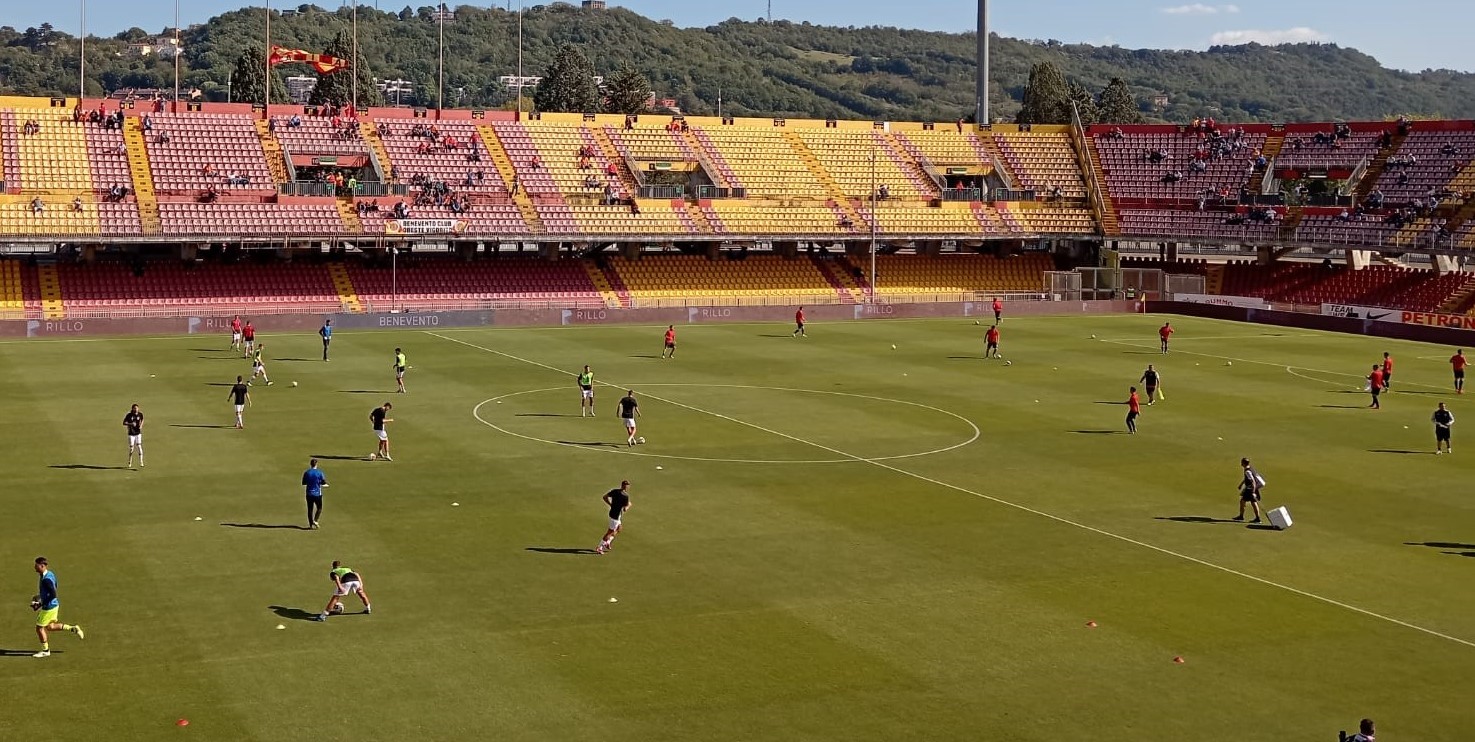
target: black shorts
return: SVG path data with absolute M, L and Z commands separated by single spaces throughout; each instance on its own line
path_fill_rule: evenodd
M 1156 385 L 1150 385 L 1145 387 L 1145 390 L 1148 395 L 1151 396 L 1155 395 L 1158 388 Z
M 668 348 L 675 348 L 676 344 L 673 342 L 667 342 L 669 343 L 665 343 L 665 347 Z
M 1261 498 L 1260 495 L 1252 490 L 1241 490 L 1241 502 L 1254 503 L 1259 502 Z
M 1392 376 L 1391 372 L 1385 372 L 1383 378 L 1383 384 L 1385 387 L 1388 386 L 1391 381 Z
M 1136 411 L 1129 411 L 1126 418 L 1128 422 L 1132 422 L 1138 417 L 1140 413 Z
M 994 342 L 988 342 L 985 347 L 990 350 L 996 350 L 998 347 L 998 343 Z
M 1451 428 L 1440 427 L 1436 426 L 1435 433 L 1436 431 L 1436 440 L 1439 442 L 1447 442 L 1451 440 Z
M 1372 386 L 1370 390 L 1373 397 L 1376 398 L 1380 395 L 1382 388 L 1381 386 Z
M 1464 379 L 1465 375 L 1465 370 L 1456 370 L 1452 373 L 1454 373 L 1454 379 Z

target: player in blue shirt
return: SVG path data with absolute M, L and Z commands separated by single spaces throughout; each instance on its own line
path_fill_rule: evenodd
M 324 473 L 318 467 L 319 462 L 317 458 L 311 458 L 309 468 L 302 474 L 302 484 L 305 490 L 308 524 L 308 529 L 318 529 L 319 525 L 318 520 L 322 511 L 323 488 L 329 486 Z
M 323 362 L 329 362 L 329 348 L 332 338 L 333 327 L 331 319 L 326 319 L 323 326 L 319 329 L 319 334 L 322 340 L 323 346 Z
M 41 658 L 50 657 L 48 631 L 68 631 L 77 635 L 79 639 L 85 638 L 81 626 L 59 623 L 59 602 L 56 577 L 50 569 L 46 557 L 37 557 L 34 566 L 36 573 L 40 575 L 38 593 L 31 601 L 32 610 L 37 612 L 36 631 L 42 648 L 32 657 Z

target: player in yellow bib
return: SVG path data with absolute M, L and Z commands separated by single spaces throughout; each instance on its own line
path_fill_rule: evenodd
M 578 385 L 581 391 L 581 416 L 595 416 L 594 397 L 594 375 L 589 365 L 584 365 L 583 372 L 578 375 Z

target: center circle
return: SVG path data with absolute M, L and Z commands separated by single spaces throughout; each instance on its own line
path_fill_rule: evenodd
M 769 464 L 829 464 L 878 462 L 902 460 L 946 453 L 972 444 L 982 435 L 979 427 L 965 417 L 937 407 L 921 403 L 856 393 L 767 386 L 715 384 L 665 383 L 638 385 L 642 388 L 697 387 L 708 389 L 726 389 L 753 390 L 839 397 L 907 406 L 949 417 L 965 425 L 971 433 L 966 440 L 947 446 L 919 452 L 873 457 L 846 455 L 828 446 L 806 440 L 796 435 L 766 428 L 725 415 L 651 395 L 647 397 L 721 420 L 750 427 L 824 451 L 835 451 L 835 457 L 810 459 L 755 459 L 691 456 L 651 453 L 623 447 L 598 447 L 590 445 L 545 439 L 512 430 L 482 416 L 482 408 L 514 398 L 553 392 L 567 393 L 570 389 L 566 386 L 517 391 L 486 399 L 473 407 L 473 415 L 479 422 L 504 434 L 530 441 L 575 449 L 663 459 L 718 463 Z

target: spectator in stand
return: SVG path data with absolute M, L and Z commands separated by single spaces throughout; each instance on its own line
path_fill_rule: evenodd
M 599 185 L 598 181 L 594 175 L 590 174 L 585 176 L 584 183 L 584 187 L 587 189 L 597 189 Z
M 151 132 L 153 128 L 153 124 L 151 116 L 146 114 L 142 118 L 142 126 L 144 132 Z
M 529 168 L 534 169 L 540 169 L 542 165 L 541 157 L 535 154 L 529 161 L 528 164 Z
M 170 138 L 167 132 L 161 130 L 156 136 L 155 140 L 156 144 L 166 144 L 170 142 Z
M 1196 173 L 1207 171 L 1207 165 L 1203 160 L 1195 159 L 1190 164 L 1190 170 Z
M 605 172 L 607 176 L 614 177 L 618 176 L 619 172 L 617 164 L 613 161 L 610 161 L 607 165 Z
M 1125 136 L 1123 130 L 1119 127 L 1114 127 L 1109 134 L 1109 138 L 1114 139 L 1124 139 Z
M 73 212 L 80 212 L 84 211 L 83 203 L 81 197 L 74 197 L 72 204 L 72 208 Z
M 302 126 L 302 120 L 300 115 L 294 114 L 289 118 L 288 123 L 288 128 L 297 128 Z
M 518 195 L 521 189 L 520 178 L 515 172 L 511 182 L 510 194 L 514 197 Z
M 881 184 L 878 189 L 877 196 L 879 200 L 887 200 L 890 196 L 889 186 L 886 184 Z
M 1370 192 L 1367 199 L 1369 207 L 1376 209 L 1382 209 L 1385 197 L 1382 191 L 1378 189 L 1375 189 L 1371 192 Z
M 402 199 L 395 204 L 393 211 L 396 219 L 404 219 L 408 217 L 409 213 L 409 208 Z
M 1335 218 L 1337 221 L 1344 222 L 1351 222 L 1351 215 L 1347 209 L 1343 208 L 1340 212 Z
M 44 204 L 40 197 L 34 197 L 31 203 L 31 207 L 33 214 L 38 215 L 44 213 Z

